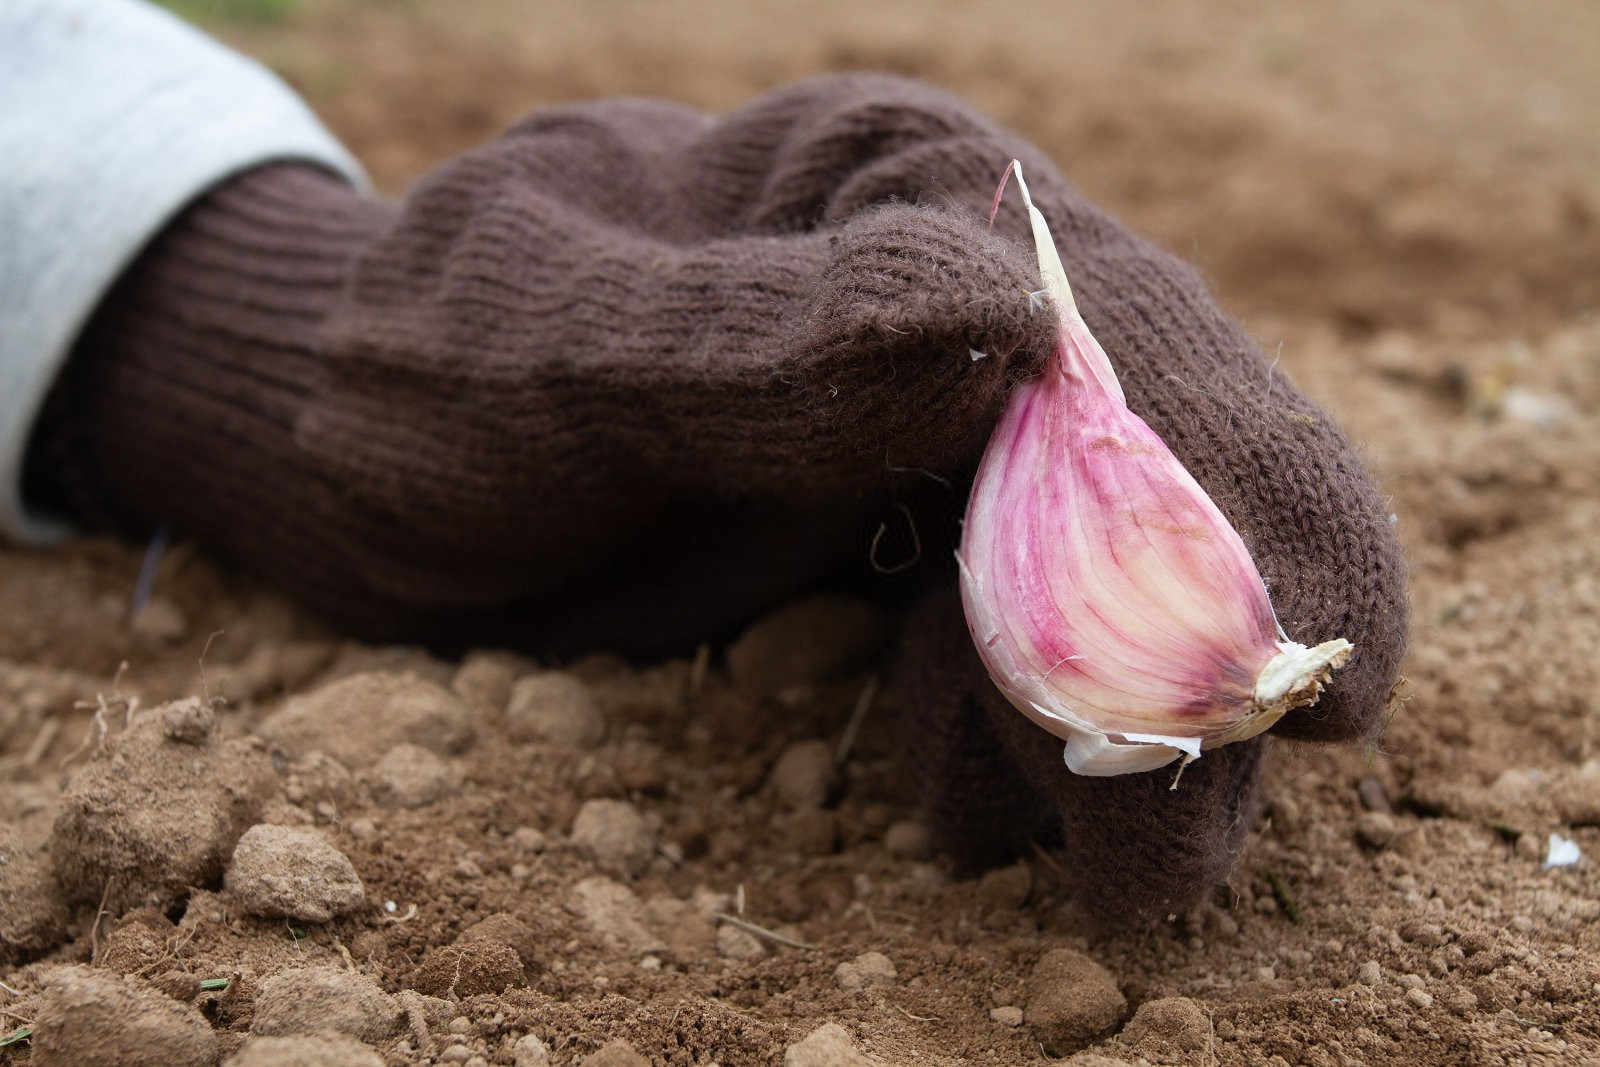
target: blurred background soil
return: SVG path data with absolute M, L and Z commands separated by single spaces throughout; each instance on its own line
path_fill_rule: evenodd
M 629 666 L 601 654 L 562 669 L 488 651 L 460 663 L 345 642 L 275 596 L 180 544 L 163 559 L 150 604 L 127 618 L 142 548 L 92 540 L 47 553 L 0 551 L 0 1041 L 0 1062 L 185 1062 L 214 1062 L 255 1034 L 248 1062 L 345 1061 L 531 1063 L 659 1063 L 1030 1063 L 1076 1052 L 1081 1063 L 1570 1063 L 1600 1060 L 1600 85 L 1600 8 L 1587 2 L 1275 5 L 1169 0 L 1147 3 L 585 3 L 228 0 L 176 5 L 183 14 L 284 74 L 395 196 L 437 163 L 548 103 L 622 93 L 666 96 L 718 111 L 813 71 L 872 68 L 922 77 L 955 91 L 1046 149 L 1078 184 L 1136 228 L 1196 262 L 1274 360 L 1346 425 L 1387 492 L 1411 563 L 1416 632 L 1392 721 L 1377 746 L 1341 750 L 1275 745 L 1266 814 L 1229 883 L 1202 907 L 1137 936 L 1091 936 L 1060 892 L 1048 854 L 977 880 L 955 880 L 926 848 L 892 764 L 884 697 L 872 698 L 877 626 L 858 604 L 824 603 L 779 616 L 693 661 Z M 257 821 L 299 828 L 344 853 L 270 891 L 272 865 L 316 852 L 303 841 L 265 841 L 250 863 L 232 853 L 239 831 Z M 1548 867 L 1553 835 L 1577 845 L 1576 864 Z M 860 735 L 833 768 L 855 708 L 867 708 Z M 228 701 L 160 709 L 189 694 Z M 798 633 L 812 654 L 788 662 Z

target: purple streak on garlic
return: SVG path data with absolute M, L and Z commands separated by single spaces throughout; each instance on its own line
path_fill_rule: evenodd
M 1263 580 L 1237 532 L 1155 432 L 1128 408 L 1110 361 L 1079 315 L 1047 224 L 1031 201 L 1018 163 L 1012 163 L 1031 223 L 1045 289 L 1059 319 L 1059 342 L 1042 376 L 1015 389 L 979 468 L 969 502 L 958 559 L 967 624 L 992 680 L 1012 704 L 1040 726 L 1066 741 L 1065 762 L 1074 773 L 1100 776 L 1147 771 L 1262 732 L 1289 710 L 1316 702 L 1326 678 L 1351 655 L 1351 643 L 1337 638 L 1311 648 L 1288 640 L 1276 621 Z

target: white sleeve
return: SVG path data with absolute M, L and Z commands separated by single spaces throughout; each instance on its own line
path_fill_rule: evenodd
M 360 187 L 366 182 L 360 166 L 323 127 L 296 94 L 264 67 L 222 46 L 166 12 L 137 0 L 0 0 L 0 537 L 41 544 L 66 532 L 63 523 L 26 511 L 20 487 L 24 450 L 46 394 L 77 335 L 105 292 L 146 243 L 188 202 L 233 173 L 272 160 L 296 159 L 321 164 Z

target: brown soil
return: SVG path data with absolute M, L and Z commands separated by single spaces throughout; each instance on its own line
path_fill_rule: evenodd
M 0 1063 L 210 1063 L 244 1046 L 239 1063 L 479 1062 L 568 1063 L 1029 1063 L 1082 1047 L 1081 1062 L 1344 1064 L 1594 1062 L 1600 1044 L 1600 413 L 1600 7 L 1562 0 L 1536 18 L 1481 0 L 1447 6 L 1199 4 L 971 5 L 811 3 L 799 15 L 768 4 L 402 5 L 366 1 L 297 7 L 277 23 L 212 27 L 291 78 L 391 191 L 542 103 L 598 94 L 651 92 L 718 109 L 815 69 L 882 67 L 944 83 L 1037 141 L 1123 218 L 1202 264 L 1220 293 L 1307 392 L 1340 415 L 1388 490 L 1411 563 L 1416 626 L 1401 703 L 1380 744 L 1362 751 L 1275 745 L 1267 813 L 1230 880 L 1205 907 L 1137 936 L 1087 936 L 1045 857 L 971 881 L 953 880 L 926 847 L 891 759 L 887 696 L 872 705 L 837 788 L 828 763 L 871 673 L 829 675 L 853 649 L 824 648 L 799 667 L 762 656 L 759 632 L 739 655 L 632 668 L 599 654 L 552 675 L 514 655 L 483 651 L 457 665 L 408 649 L 359 647 L 184 545 L 164 557 L 151 606 L 126 619 L 140 548 L 100 542 L 0 557 L 0 1037 L 25 1024 L 36 1034 L 0 1049 Z M 837 635 L 864 634 L 858 607 L 819 605 Z M 1578 843 L 1577 865 L 1544 869 L 1551 833 Z M 246 858 L 233 845 L 258 822 L 312 833 L 256 833 Z

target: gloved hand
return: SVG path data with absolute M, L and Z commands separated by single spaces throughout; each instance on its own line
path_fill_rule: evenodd
M 1135 238 L 1075 192 L 1037 151 L 940 92 L 895 78 L 841 75 L 800 82 L 717 121 L 665 103 L 613 101 L 548 110 L 425 179 L 397 210 L 301 168 L 271 168 L 237 179 L 196 204 L 135 264 L 90 325 L 46 413 L 34 464 L 39 490 L 133 527 L 164 520 L 298 593 L 333 617 L 379 635 L 478 637 L 641 650 L 702 638 L 829 574 L 866 567 L 874 529 L 902 506 L 923 547 L 916 576 L 931 592 L 909 628 L 901 676 L 915 696 L 906 728 L 937 833 L 974 860 L 996 860 L 1059 828 L 1090 891 L 1156 910 L 1182 906 L 1224 874 L 1249 819 L 1261 740 L 1207 752 L 1172 793 L 1170 771 L 1111 779 L 1074 778 L 1061 763 L 1060 742 L 1028 723 L 990 687 L 962 626 L 951 552 L 967 485 L 1011 381 L 1036 371 L 1055 341 L 1052 317 L 1030 313 L 1027 293 L 1039 287 L 1024 219 L 1009 199 L 991 235 L 983 222 L 1001 170 L 1016 155 L 1057 238 L 1083 314 L 1117 366 L 1131 406 L 1157 430 L 1243 534 L 1291 638 L 1349 637 L 1358 649 L 1316 708 L 1287 715 L 1273 733 L 1329 741 L 1373 730 L 1397 671 L 1406 628 L 1401 563 L 1385 510 L 1346 440 L 1220 315 L 1191 269 Z
M 270 168 L 235 180 L 194 205 L 134 266 L 92 322 L 44 420 L 41 480 L 69 483 L 79 513 L 106 510 L 136 528 L 164 520 L 291 589 L 336 619 L 375 636 L 517 639 L 572 648 L 595 642 L 633 653 L 694 642 L 732 626 L 841 567 L 859 566 L 902 467 L 955 479 L 980 455 L 1010 380 L 1035 372 L 1051 326 L 1028 308 L 1036 272 L 1025 249 L 992 233 L 978 214 L 911 185 L 886 186 L 871 164 L 892 143 L 975 129 L 977 120 L 951 104 L 928 128 L 903 128 L 891 98 L 920 89 L 873 79 L 822 79 L 765 99 L 721 121 L 662 101 L 622 100 L 551 109 L 433 173 L 398 207 L 363 199 L 303 168 Z M 995 172 L 1006 160 L 992 154 L 973 165 Z
M 959 106 L 930 92 L 907 89 L 895 104 L 860 105 L 880 116 L 882 150 L 867 168 L 874 190 L 913 194 L 922 175 L 937 175 L 952 200 L 983 210 L 994 196 L 990 159 L 1019 156 L 1035 202 L 1051 223 L 1083 318 L 1112 358 L 1132 409 L 1155 429 L 1241 533 L 1269 589 L 1280 622 L 1291 639 L 1310 643 L 1344 635 L 1357 649 L 1315 706 L 1289 713 L 1270 731 L 1276 736 L 1319 741 L 1353 740 L 1376 732 L 1398 675 L 1408 629 L 1403 564 L 1384 501 L 1364 472 L 1353 447 L 1327 416 L 1306 400 L 1216 307 L 1192 269 L 1134 237 L 1081 197 L 1039 152 L 982 123 L 959 136 L 929 136 L 926 131 L 972 121 Z M 1112 778 L 1079 777 L 1065 771 L 1061 741 L 1024 719 L 991 684 L 964 627 L 953 565 L 911 618 L 898 676 L 910 707 L 904 735 L 935 833 L 946 849 L 981 866 L 1024 853 L 1031 841 L 1063 841 L 1081 900 L 1108 921 L 1183 909 L 1225 877 L 1255 814 L 1263 738 L 1215 749 L 1185 769 L 1177 790 L 1170 789 L 1178 767 Z M 1019 199 L 1007 199 L 995 228 L 1025 243 L 1031 239 Z M 958 515 L 964 495 L 950 505 Z

